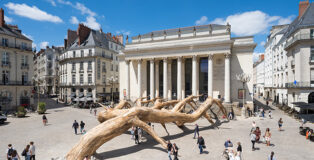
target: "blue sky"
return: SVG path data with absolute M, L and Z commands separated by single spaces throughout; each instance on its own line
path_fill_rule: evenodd
M 92 28 L 97 29 L 102 28 L 104 32 L 111 32 L 115 34 L 121 34 L 132 36 L 156 30 L 166 29 L 212 23 L 225 24 L 228 22 L 232 25 L 232 32 L 233 36 L 243 36 L 254 35 L 255 41 L 258 45 L 254 52 L 259 53 L 264 53 L 263 45 L 270 29 L 272 25 L 283 24 L 291 22 L 298 14 L 298 6 L 299 0 L 199 0 L 161 0 L 157 1 L 147 0 L 80 0 L 76 1 L 64 0 L 1 0 L 1 7 L 4 8 L 7 22 L 11 24 L 17 24 L 22 30 L 22 32 L 31 38 L 38 49 L 47 45 L 53 45 L 58 46 L 62 45 L 68 29 L 76 30 L 78 23 L 84 23 Z

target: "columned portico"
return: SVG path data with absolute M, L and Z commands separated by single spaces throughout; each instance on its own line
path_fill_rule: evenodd
M 151 99 L 155 98 L 155 94 L 154 83 L 154 78 L 155 80 L 154 75 L 154 60 L 152 60 L 154 59 L 150 60 L 150 97 Z
M 168 94 L 167 96 L 168 90 L 167 82 L 168 80 L 167 74 L 168 70 L 168 62 L 167 58 L 164 58 L 163 61 L 163 97 L 164 99 L 168 99 Z
M 142 79 L 141 81 L 142 77 L 141 73 L 142 71 L 141 67 L 142 65 L 142 60 L 138 60 L 138 96 L 141 97 L 142 97 L 142 81 L 141 83 Z
M 182 99 L 182 57 L 178 57 L 177 64 L 177 99 L 180 100 Z
M 231 55 L 230 53 L 226 53 L 225 56 L 225 86 L 224 84 L 225 92 L 224 90 L 225 94 L 225 101 L 226 103 L 230 103 L 231 102 L 230 97 L 230 61 Z
M 213 61 L 213 54 L 209 54 L 208 59 L 208 96 L 213 97 L 213 64 L 212 59 Z

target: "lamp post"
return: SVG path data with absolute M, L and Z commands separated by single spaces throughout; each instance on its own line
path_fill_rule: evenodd
M 118 79 L 118 78 L 113 75 L 114 76 L 112 76 L 108 78 L 107 79 L 108 83 L 111 84 L 111 95 L 112 95 L 111 100 L 112 108 L 114 103 L 113 100 L 113 92 L 114 82 L 115 84 Z

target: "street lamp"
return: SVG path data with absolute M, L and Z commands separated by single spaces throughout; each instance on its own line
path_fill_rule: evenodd
M 237 80 L 242 82 L 243 86 L 244 93 L 243 93 L 243 106 L 244 108 L 245 100 L 245 95 L 244 95 L 245 93 L 246 95 L 245 84 L 248 83 L 250 81 L 251 77 L 250 75 L 243 73 L 239 74 L 236 75 Z
M 114 83 L 116 83 L 118 79 L 118 78 L 114 76 L 110 76 L 112 77 L 107 78 L 108 83 L 111 84 L 111 95 L 112 95 L 111 100 L 112 108 L 114 103 L 113 100 L 113 91 Z

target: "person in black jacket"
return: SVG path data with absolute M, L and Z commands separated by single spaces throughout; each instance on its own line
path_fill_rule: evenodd
M 138 131 L 138 127 L 136 127 L 134 131 L 135 140 L 135 144 L 140 144 L 139 139 Z
M 167 146 L 168 156 L 170 160 L 172 160 L 171 156 L 172 146 L 171 142 L 168 140 Z
M 203 152 L 203 148 L 205 148 L 205 142 L 202 136 L 199 136 L 198 140 L 197 141 L 198 146 L 199 144 L 200 154 L 204 153 Z
M 242 154 L 242 146 L 240 142 L 236 143 L 238 144 L 237 151 L 237 156 L 238 154 L 240 158 Z
M 80 128 L 81 134 L 83 134 L 84 126 L 85 128 L 85 124 L 82 120 L 80 123 Z
M 77 134 L 77 130 L 79 126 L 79 125 L 75 119 L 74 122 L 72 126 L 73 129 L 74 127 L 75 134 Z

